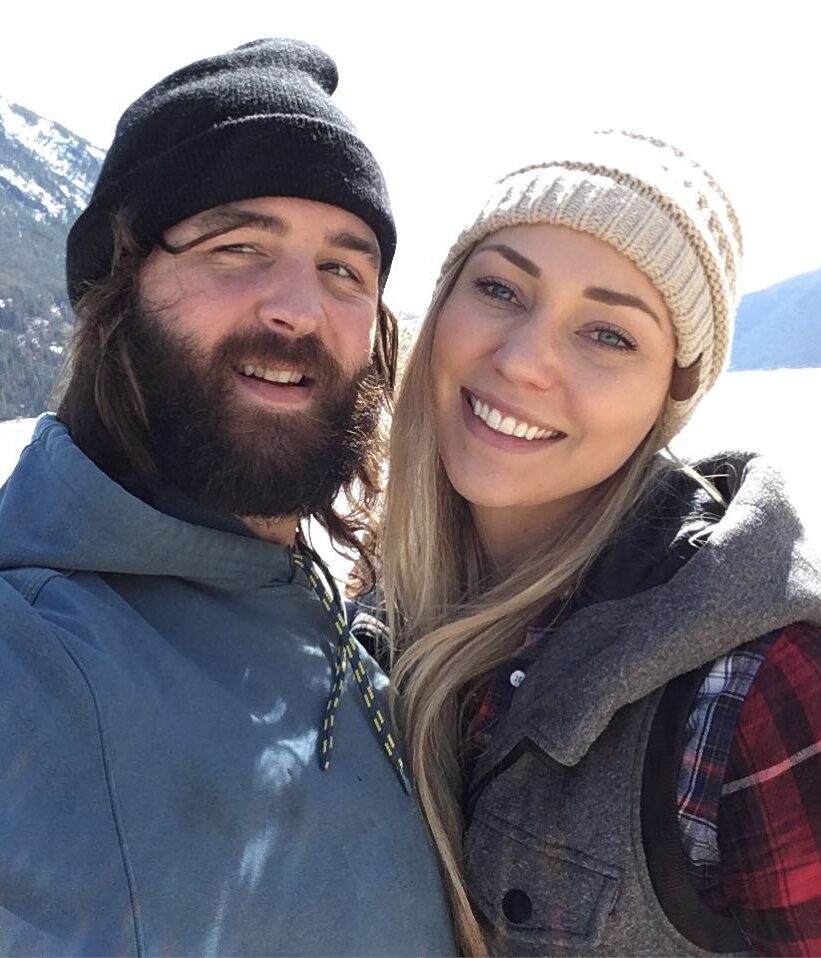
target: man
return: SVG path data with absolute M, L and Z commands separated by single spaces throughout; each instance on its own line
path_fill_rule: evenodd
M 391 326 L 380 296 L 394 250 L 394 226 L 381 173 L 374 159 L 330 98 L 337 81 L 335 65 L 320 49 L 294 41 L 258 41 L 169 75 L 124 112 L 89 206 L 71 230 L 67 251 L 68 284 L 78 323 L 67 387 L 56 417 L 43 417 L 16 470 L 0 493 L 0 849 L 0 954 L 436 954 L 453 949 L 435 858 L 404 777 L 405 770 L 378 694 L 386 679 L 350 638 L 297 525 L 312 515 L 346 543 L 355 543 L 353 522 L 333 512 L 338 492 L 375 487 L 375 429 L 392 377 Z

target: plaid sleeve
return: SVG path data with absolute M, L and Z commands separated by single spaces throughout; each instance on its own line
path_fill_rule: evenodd
M 719 806 L 718 829 L 723 897 L 755 949 L 764 956 L 821 956 L 821 628 L 800 623 L 783 630 L 758 671 L 746 697 L 731 746 Z

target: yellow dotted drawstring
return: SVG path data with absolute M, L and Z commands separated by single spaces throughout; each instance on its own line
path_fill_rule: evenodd
M 333 677 L 324 715 L 318 750 L 319 763 L 323 771 L 329 770 L 334 740 L 334 725 L 344 687 L 345 671 L 350 660 L 354 678 L 379 739 L 406 792 L 410 792 L 410 784 L 407 776 L 405 763 L 390 724 L 378 704 L 376 694 L 360 656 L 358 646 L 349 629 L 333 579 L 328 576 L 332 589 L 316 574 L 315 565 L 319 562 L 302 543 L 299 551 L 293 551 L 293 564 L 304 572 L 313 590 L 332 619 L 338 637 L 334 652 Z

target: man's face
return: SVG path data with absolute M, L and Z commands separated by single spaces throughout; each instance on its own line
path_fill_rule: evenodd
M 378 413 L 378 383 L 370 365 L 379 295 L 379 249 L 371 229 L 350 212 L 316 202 L 289 198 L 256 198 L 209 210 L 172 227 L 143 266 L 139 276 L 140 318 L 133 330 L 133 356 L 145 399 L 157 456 L 168 481 L 212 507 L 244 516 L 283 516 L 311 512 L 354 474 L 364 443 L 373 433 Z

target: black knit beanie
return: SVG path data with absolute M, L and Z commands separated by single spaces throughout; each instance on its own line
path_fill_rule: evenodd
M 384 178 L 376 162 L 345 115 L 330 100 L 339 80 L 335 62 L 319 48 L 301 41 L 264 38 L 182 68 L 155 85 L 128 108 L 121 118 L 88 206 L 73 225 L 67 241 L 67 281 L 70 300 L 75 304 L 89 283 L 104 277 L 110 271 L 113 252 L 112 215 L 125 207 L 136 239 L 147 254 L 167 229 L 190 216 L 225 203 L 260 196 L 287 196 L 321 201 L 352 212 L 372 228 L 380 245 L 382 282 L 386 278 L 395 251 L 396 234 Z

